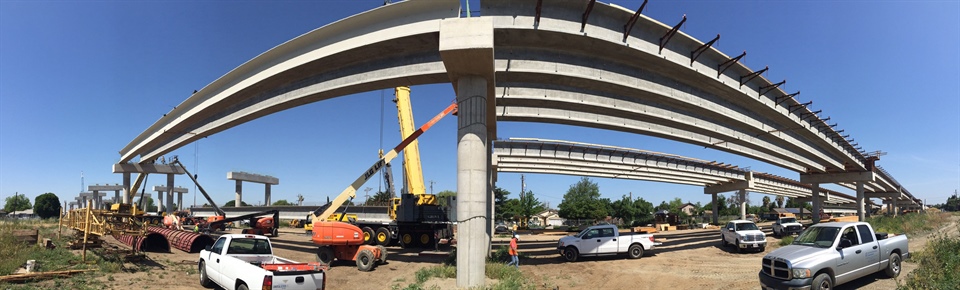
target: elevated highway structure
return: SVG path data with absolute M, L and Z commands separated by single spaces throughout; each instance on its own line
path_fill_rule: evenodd
M 133 139 L 120 153 L 119 162 L 151 163 L 164 154 L 202 138 L 261 117 L 301 105 L 361 92 L 395 87 L 436 83 L 451 83 L 457 93 L 461 116 L 458 128 L 458 180 L 459 203 L 475 203 L 478 208 L 458 206 L 461 215 L 470 216 L 483 205 L 490 186 L 483 161 L 491 141 L 496 139 L 498 121 L 558 123 L 649 135 L 725 151 L 770 163 L 802 174 L 799 182 L 809 184 L 814 209 L 820 206 L 820 183 L 836 183 L 857 189 L 856 199 L 861 209 L 869 191 L 880 198 L 916 203 L 916 199 L 889 175 L 874 165 L 879 156 L 868 156 L 845 135 L 806 102 L 797 99 L 799 92 L 790 93 L 779 88 L 784 82 L 771 82 L 761 75 L 769 68 L 754 70 L 739 63 L 744 54 L 731 57 L 712 47 L 713 41 L 704 42 L 679 31 L 680 25 L 668 25 L 643 15 L 642 8 L 630 9 L 593 1 L 483 0 L 479 17 L 462 18 L 458 0 L 411 0 L 384 6 L 334 22 L 279 45 L 250 60 L 201 89 Z M 482 261 L 484 251 L 474 251 L 472 245 L 462 244 L 457 266 L 467 278 L 458 277 L 458 287 L 482 286 L 483 269 L 460 267 Z M 460 234 L 480 233 L 469 226 L 461 225 Z M 682 24 L 687 18 L 668 20 Z

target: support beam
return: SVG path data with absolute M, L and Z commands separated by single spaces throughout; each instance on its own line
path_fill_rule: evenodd
M 864 193 L 866 198 L 900 198 L 902 194 L 898 192 L 866 192 Z
M 713 192 L 712 197 L 712 222 L 714 225 L 718 225 L 719 221 L 718 202 L 718 194 Z
M 743 189 L 739 191 L 740 204 L 740 211 L 741 213 L 739 218 L 743 220 L 746 219 L 747 204 L 746 199 L 747 192 L 746 189 Z
M 811 189 L 812 199 L 811 201 L 813 214 L 812 212 L 811 217 L 813 224 L 819 223 L 820 219 L 819 215 L 821 207 L 820 198 L 820 192 L 819 183 L 811 183 Z
M 857 188 L 857 195 L 856 199 L 857 209 L 857 213 L 860 221 L 865 221 L 866 217 L 864 207 L 865 202 L 864 193 L 864 183 L 865 182 L 861 181 L 856 182 Z
M 754 184 L 753 180 L 741 180 L 743 181 L 738 181 L 713 185 L 704 188 L 704 194 L 713 194 L 734 191 L 744 190 L 753 188 Z
M 875 173 L 867 171 L 863 172 L 854 172 L 832 173 L 805 174 L 801 174 L 800 179 L 800 183 L 836 183 L 860 181 L 869 182 L 874 182 L 876 178 Z
M 131 173 L 164 174 L 184 174 L 183 170 L 180 168 L 171 164 L 150 164 L 128 163 L 122 163 L 118 164 L 114 164 L 112 169 L 114 173 L 123 173 L 127 174 Z
M 173 211 L 173 204 L 174 184 L 175 180 L 174 179 L 175 175 L 173 174 L 167 174 L 167 189 L 168 189 L 166 197 L 167 197 L 167 201 L 166 203 L 164 212 L 167 213 L 172 213 Z
M 235 183 L 235 207 L 239 207 L 241 206 L 242 198 L 242 181 L 240 180 L 236 180 Z

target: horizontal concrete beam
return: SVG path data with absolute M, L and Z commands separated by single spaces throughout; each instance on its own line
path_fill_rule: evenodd
M 809 184 L 816 183 L 822 184 L 850 182 L 860 181 L 867 182 L 875 182 L 876 175 L 872 172 L 866 171 L 868 172 L 854 172 L 832 173 L 810 174 L 801 174 L 800 178 L 800 182 Z
M 710 194 L 726 192 L 748 189 L 751 189 L 753 186 L 753 180 L 745 180 L 743 181 L 739 181 L 727 183 L 720 184 L 709 186 L 704 188 L 704 194 Z
M 167 192 L 168 188 L 165 186 L 155 186 L 151 189 L 153 189 L 153 191 L 162 192 Z M 179 187 L 175 187 L 174 186 L 173 191 L 177 193 L 188 193 L 188 189 L 187 188 Z
M 899 198 L 902 194 L 898 192 L 865 192 L 864 194 L 866 198 Z
M 279 185 L 279 179 L 275 177 L 244 172 L 227 172 L 227 180 L 237 180 L 258 183 L 264 184 Z
M 182 168 L 169 164 L 150 164 L 128 163 L 113 164 L 113 173 L 137 173 L 160 174 L 184 174 Z
M 88 188 L 89 191 L 112 191 L 123 190 L 123 186 L 118 184 L 114 185 L 101 185 L 98 184 L 94 185 L 89 185 Z
M 93 196 L 93 192 L 82 192 L 78 195 L 80 195 L 80 197 L 91 197 Z

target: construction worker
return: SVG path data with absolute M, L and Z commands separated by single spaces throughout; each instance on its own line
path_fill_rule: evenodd
M 197 224 L 195 224 L 194 230 L 193 228 L 194 233 L 199 233 L 200 229 L 199 231 L 199 225 Z
M 511 239 L 510 244 L 509 253 L 511 257 L 511 262 L 508 263 L 507 266 L 511 265 L 515 265 L 516 268 L 519 269 L 518 250 L 517 241 L 518 243 L 519 238 L 518 234 L 514 233 Z

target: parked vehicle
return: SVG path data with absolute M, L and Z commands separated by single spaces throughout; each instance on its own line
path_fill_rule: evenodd
M 642 257 L 645 251 L 653 250 L 657 246 L 661 245 L 661 243 L 655 242 L 653 234 L 620 233 L 618 229 L 615 225 L 599 225 L 588 227 L 576 235 L 564 237 L 559 240 L 557 248 L 560 255 L 568 261 L 573 262 L 584 256 L 597 256 L 622 254 L 626 253 L 630 259 L 637 259 Z
M 760 252 L 764 252 L 766 245 L 766 236 L 754 222 L 746 220 L 732 220 L 725 227 L 721 229 L 721 245 L 726 246 L 733 243 L 736 247 L 738 252 L 743 252 L 749 249 L 757 250 Z
M 798 234 L 803 231 L 803 226 L 797 221 L 795 217 L 791 216 L 787 217 L 778 217 L 774 223 L 772 227 L 773 233 L 774 236 L 779 238 L 785 235 L 791 235 Z
M 875 272 L 884 271 L 887 276 L 893 278 L 900 274 L 902 259 L 909 257 L 907 236 L 903 235 L 890 237 L 885 233 L 875 233 L 870 224 L 863 222 L 835 222 L 813 225 L 798 236 L 791 245 L 774 250 L 763 258 L 759 278 L 762 289 L 829 289 Z
M 325 289 L 325 266 L 315 262 L 307 263 L 302 263 L 274 256 L 270 241 L 267 237 L 259 235 L 229 234 L 222 236 L 212 245 L 201 251 L 199 255 L 198 266 L 200 273 L 200 284 L 205 287 L 211 287 L 214 283 L 225 289 L 232 289 L 245 290 L 252 288 L 269 289 Z

